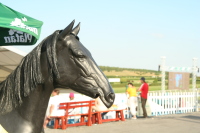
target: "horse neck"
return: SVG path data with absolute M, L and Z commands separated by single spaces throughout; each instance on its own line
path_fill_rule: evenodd
M 41 69 L 44 80 L 44 83 L 37 86 L 33 92 L 22 101 L 24 101 L 20 107 L 17 110 L 18 113 L 21 114 L 24 119 L 30 122 L 34 125 L 39 125 L 41 129 L 43 124 L 43 123 L 50 96 L 54 88 L 53 83 L 50 76 L 49 70 L 47 69 L 48 67 L 47 59 L 45 54 L 42 54 L 41 57 Z
M 21 116 L 25 119 L 29 121 L 34 122 L 35 119 L 37 122 L 40 117 L 44 118 L 49 99 L 50 96 L 52 91 L 50 91 L 51 87 L 53 91 L 53 85 L 51 85 L 46 83 L 42 85 L 38 85 L 36 89 L 28 96 L 24 99 L 24 101 L 20 107 L 16 110 L 21 114 L 24 114 L 24 116 Z M 26 117 L 28 118 L 25 118 Z

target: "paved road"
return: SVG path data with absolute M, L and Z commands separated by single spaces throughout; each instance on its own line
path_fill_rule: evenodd
M 84 126 L 74 127 L 70 127 L 65 130 L 57 129 L 47 129 L 46 128 L 45 133 L 200 133 L 200 112 L 197 112 L 193 113 L 183 114 L 173 115 L 161 116 L 149 118 L 148 119 L 140 118 L 136 120 L 127 120 L 124 122 L 113 122 L 105 123 L 98 125 L 93 125 L 90 127 Z

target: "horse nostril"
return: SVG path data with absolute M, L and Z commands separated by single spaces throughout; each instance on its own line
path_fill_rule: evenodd
M 108 97 L 110 101 L 110 102 L 114 102 L 115 96 L 115 94 L 114 93 L 110 93 L 109 95 L 108 93 Z
M 99 94 L 95 94 L 94 98 L 96 98 L 100 96 Z

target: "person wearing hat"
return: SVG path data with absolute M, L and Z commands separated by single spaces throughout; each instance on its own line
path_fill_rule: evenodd
M 68 118 L 68 122 L 69 124 L 73 124 L 78 122 L 78 119 L 80 119 L 80 116 L 69 116 Z M 72 108 L 68 110 L 68 115 L 80 114 L 79 113 L 79 108 Z M 69 93 L 69 102 L 76 102 L 75 98 L 75 94 L 73 93 Z
M 69 102 L 75 102 L 74 97 L 75 99 L 74 93 L 69 93 Z M 76 108 L 73 108 L 68 110 L 68 114 L 70 114 L 70 115 L 75 113 L 76 112 Z
M 70 101 L 74 101 L 74 93 L 70 93 L 69 96 Z
M 138 90 L 139 91 L 141 92 L 140 97 L 141 95 L 141 101 L 143 113 L 143 117 L 146 118 L 147 118 L 147 112 L 145 107 L 146 105 L 148 91 L 149 87 L 147 83 L 146 84 L 145 79 L 143 76 L 140 80 L 142 84 Z

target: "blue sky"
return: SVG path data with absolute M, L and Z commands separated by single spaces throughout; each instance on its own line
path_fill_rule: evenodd
M 91 0 L 63 0 L 55 1 L 39 0 L 29 1 L 25 0 L 15 1 L 1 0 L 1 3 L 6 5 L 20 12 L 44 22 L 40 39 L 34 46 L 21 46 L 16 48 L 29 53 L 41 40 L 52 33 L 56 30 L 65 28 L 74 18 L 76 23 L 81 22 L 81 29 L 79 35 L 80 39 L 84 46 L 88 48 L 92 54 L 98 65 L 122 67 L 132 68 L 151 69 L 157 70 L 158 64 L 160 64 L 160 56 L 166 56 L 166 65 L 171 66 L 183 66 L 188 67 L 192 66 L 192 58 L 195 57 L 199 58 L 200 63 L 200 7 L 200 0 L 128 0 L 101 0 L 97 1 Z

